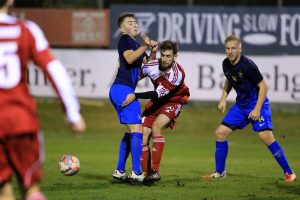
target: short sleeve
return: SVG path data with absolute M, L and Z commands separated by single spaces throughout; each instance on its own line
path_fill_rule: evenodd
M 119 49 L 120 53 L 122 53 L 128 50 L 135 50 L 135 41 L 128 35 L 122 35 L 119 42 Z
M 250 81 L 252 83 L 255 85 L 258 85 L 263 79 L 263 77 L 259 70 L 257 66 L 252 60 L 248 59 L 248 64 L 244 69 L 244 71 L 247 77 Z
M 42 68 L 46 67 L 48 63 L 54 59 L 48 47 L 49 45 L 47 40 L 43 32 L 39 26 L 35 23 L 31 21 L 26 21 L 25 25 L 29 33 L 29 37 L 28 40 L 30 47 L 30 52 L 32 59 L 36 65 Z

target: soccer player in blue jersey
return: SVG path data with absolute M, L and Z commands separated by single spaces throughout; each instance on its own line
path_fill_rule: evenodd
M 119 65 L 118 71 L 114 82 L 110 89 L 109 95 L 110 99 L 116 110 L 121 124 L 127 125 L 129 131 L 125 133 L 120 143 L 119 158 L 117 167 L 113 175 L 113 178 L 121 180 L 126 180 L 127 178 L 125 171 L 126 161 L 129 154 L 131 152 L 132 160 L 132 171 L 128 178 L 133 181 L 142 182 L 144 178 L 142 173 L 140 160 L 142 152 L 142 124 L 140 116 L 141 114 L 141 109 L 138 100 L 133 101 L 130 105 L 122 108 L 122 103 L 126 98 L 127 94 L 133 93 L 137 85 L 139 73 L 140 73 L 142 63 L 146 63 L 148 61 L 156 58 L 156 53 L 158 46 L 156 41 L 152 40 L 145 34 L 140 34 L 138 31 L 138 26 L 134 15 L 129 13 L 121 15 L 118 19 L 118 25 L 122 33 L 118 43 Z M 141 45 L 135 40 L 139 35 L 144 43 Z M 148 49 L 152 50 L 149 56 L 144 52 Z
M 286 182 L 292 182 L 296 180 L 296 175 L 290 167 L 284 152 L 281 146 L 275 139 L 272 132 L 273 128 L 270 104 L 267 94 L 268 87 L 255 63 L 247 57 L 241 54 L 242 50 L 240 37 L 233 35 L 229 35 L 225 41 L 225 49 L 227 57 L 223 62 L 223 70 L 226 78 L 221 98 L 218 107 L 224 114 L 226 107 L 226 98 L 233 86 L 237 94 L 236 102 L 227 114 L 215 132 L 216 143 L 215 160 L 216 168 L 214 173 L 201 177 L 206 179 L 219 178 L 226 178 L 226 173 L 225 168 L 228 149 L 228 138 L 233 131 L 237 129 L 242 129 L 251 122 L 254 131 L 257 132 L 259 137 L 271 152 L 284 172 L 284 178 Z

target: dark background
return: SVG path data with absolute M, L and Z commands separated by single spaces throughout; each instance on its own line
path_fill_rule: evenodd
M 36 8 L 110 8 L 110 4 L 147 4 L 170 5 L 200 5 L 223 6 L 232 6 L 236 5 L 243 6 L 291 6 L 300 5 L 300 0 L 208 0 L 176 0 L 176 3 L 174 3 L 174 0 L 143 0 L 145 1 L 137 0 L 25 0 L 27 1 L 21 0 L 15 0 L 15 7 Z

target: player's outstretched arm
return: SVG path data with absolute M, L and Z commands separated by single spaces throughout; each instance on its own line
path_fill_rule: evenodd
M 63 110 L 65 113 L 67 121 L 72 132 L 76 135 L 80 135 L 85 131 L 86 127 L 85 122 L 83 118 L 80 113 L 80 106 L 79 102 L 72 85 L 70 77 L 69 77 L 65 68 L 61 63 L 60 61 L 56 60 L 51 60 L 46 66 L 44 70 L 47 77 L 50 81 L 58 96 L 61 102 L 62 102 Z
M 86 127 L 85 122 L 83 118 L 80 113 L 80 105 L 75 93 L 71 80 L 67 73 L 65 68 L 61 63 L 61 62 L 57 60 L 53 60 L 47 65 L 46 70 L 47 77 L 49 78 L 59 97 L 63 105 L 64 111 L 68 122 L 73 133 L 77 135 L 82 133 L 85 131 Z
M 157 91 L 147 91 L 149 92 L 135 93 L 131 93 L 127 95 L 125 100 L 122 103 L 122 107 L 125 107 L 126 106 L 136 99 L 155 99 L 159 98 Z
M 50 51 L 48 42 L 44 34 L 40 28 L 36 23 L 30 21 L 26 21 L 25 26 L 28 30 L 29 33 L 28 38 L 28 42 L 32 44 L 30 50 L 34 63 L 43 70 L 59 97 L 62 103 L 65 114 L 68 122 L 71 126 L 71 130 L 75 133 L 82 133 L 85 129 L 85 123 L 80 113 L 80 105 L 76 96 L 70 77 L 69 77 L 65 68 L 59 60 L 54 59 Z
M 134 93 L 131 93 L 127 95 L 126 98 L 122 103 L 122 107 L 124 107 L 128 105 L 133 101 L 137 98 L 136 97 Z

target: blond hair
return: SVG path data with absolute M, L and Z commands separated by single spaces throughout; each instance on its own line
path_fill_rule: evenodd
M 236 35 L 230 35 L 228 36 L 227 36 L 225 40 L 225 44 L 228 42 L 233 41 L 237 41 L 237 43 L 238 41 L 240 48 L 242 43 L 240 37 Z

